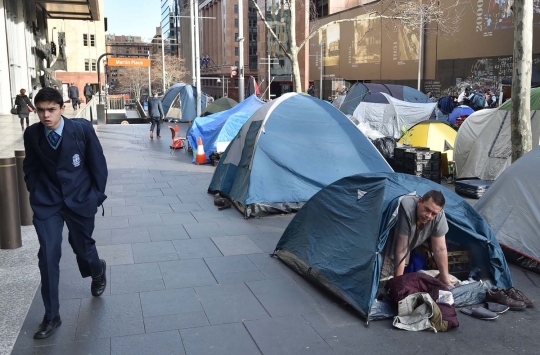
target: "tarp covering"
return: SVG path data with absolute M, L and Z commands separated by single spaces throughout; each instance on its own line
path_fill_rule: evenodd
M 447 243 L 455 243 L 472 252 L 474 256 L 472 260 L 473 266 L 486 271 L 496 286 L 506 288 L 512 285 L 511 275 L 501 249 L 493 233 L 486 222 L 474 208 L 455 193 L 433 182 L 415 176 L 395 173 L 367 173 L 344 178 L 331 184 L 314 195 L 295 216 L 289 224 L 276 247 L 277 255 L 291 267 L 312 281 L 322 285 L 342 298 L 369 320 L 379 284 L 382 261 L 382 252 L 387 240 L 389 232 L 395 223 L 395 213 L 398 209 L 400 197 L 413 192 L 420 196 L 432 189 L 440 190 L 446 198 L 445 212 L 449 225 L 449 231 L 446 236 Z
M 460 156 L 456 158 L 456 168 L 458 178 L 477 178 L 489 181 L 495 180 L 512 163 L 511 134 L 511 100 L 503 104 L 499 109 L 491 110 L 483 116 L 470 115 L 461 127 L 458 141 Z M 540 144 L 540 88 L 531 89 L 531 121 L 532 143 L 533 148 Z M 476 121 L 482 121 L 482 124 L 471 124 Z
M 429 101 L 426 95 L 415 89 L 400 85 L 364 83 L 355 83 L 349 90 L 339 109 L 342 112 L 347 115 L 352 115 L 356 108 L 364 99 L 368 95 L 381 92 L 389 95 L 399 100 L 417 103 L 428 103 Z
M 352 117 L 358 122 L 357 126 L 368 138 L 373 139 L 381 138 L 372 135 L 370 131 L 375 131 L 386 137 L 397 139 L 401 138 L 401 130 L 404 125 L 408 130 L 418 123 L 429 119 L 436 107 L 436 103 L 412 103 L 396 99 L 385 93 L 378 93 L 366 96 L 366 99 L 360 103 L 354 111 Z M 366 123 L 370 130 L 365 129 Z
M 540 222 L 540 147 L 536 147 L 507 168 L 490 187 L 476 205 L 476 209 L 486 220 L 495 234 L 500 244 L 526 257 L 533 262 L 540 263 L 540 240 L 539 236 Z
M 238 104 L 238 102 L 230 98 L 226 97 L 222 97 L 222 98 L 216 100 L 211 103 L 201 112 L 201 116 L 205 116 L 216 113 L 228 110 L 232 108 Z
M 446 152 L 449 161 L 453 161 L 454 153 L 454 148 L 457 132 L 447 124 L 439 121 L 425 121 L 416 125 L 409 130 L 411 134 L 410 139 L 411 146 L 426 147 L 433 151 Z M 406 144 L 403 137 L 398 142 L 402 144 Z
M 475 112 L 473 109 L 468 106 L 464 105 L 460 105 L 460 106 L 455 107 L 452 112 L 448 115 L 448 122 L 452 124 L 456 124 L 456 119 L 463 115 L 467 115 L 468 116 Z
M 195 87 L 181 83 L 177 83 L 168 89 L 162 99 L 163 108 L 167 119 L 175 119 L 181 122 L 186 122 L 193 121 L 197 117 L 196 110 L 196 97 L 197 95 Z M 201 110 L 205 110 L 207 100 L 206 95 L 202 92 Z
M 357 173 L 375 171 L 387 172 L 392 170 L 368 139 L 357 130 L 349 119 L 331 105 L 312 96 L 295 93 L 288 93 L 267 103 L 251 116 L 223 154 L 215 171 L 209 187 L 209 192 L 218 192 L 230 198 L 235 205 L 246 217 L 277 213 L 296 211 L 314 194 L 325 186 L 345 176 Z
M 210 161 L 209 157 L 212 152 L 218 151 L 217 145 L 226 146 L 231 142 L 238 133 L 246 121 L 250 118 L 252 114 L 265 104 L 265 103 L 256 97 L 256 95 L 252 95 L 230 110 L 220 112 L 204 117 L 197 117 L 193 122 L 186 135 L 191 147 L 197 147 L 197 139 L 201 136 L 207 160 Z

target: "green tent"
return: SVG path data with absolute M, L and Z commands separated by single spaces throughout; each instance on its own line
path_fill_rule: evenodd
M 225 111 L 237 105 L 239 103 L 238 102 L 234 100 L 227 97 L 223 97 L 223 98 L 218 99 L 209 104 L 205 110 L 201 113 L 201 117 L 210 115 L 216 113 L 220 112 Z
M 536 88 L 531 89 L 530 106 L 530 110 L 532 111 L 536 110 L 540 110 L 540 87 Z M 500 106 L 499 110 L 511 111 L 512 104 L 512 100 L 510 99 Z

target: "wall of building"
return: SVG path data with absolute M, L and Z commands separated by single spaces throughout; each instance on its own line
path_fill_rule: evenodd
M 49 41 L 53 41 L 58 44 L 63 32 L 65 35 L 65 67 L 54 71 L 54 76 L 65 84 L 74 82 L 81 92 L 82 88 L 88 82 L 97 85 L 98 81 L 97 72 L 98 58 L 106 52 L 104 16 L 98 21 L 65 20 L 51 19 L 48 20 L 48 30 L 47 30 Z M 104 73 L 105 68 L 102 59 L 99 72 Z M 103 10 L 103 0 L 99 0 L 99 7 Z M 104 77 L 102 74 L 101 82 L 104 86 Z M 93 35 L 94 41 L 93 46 L 91 40 Z M 53 70 L 59 68 L 52 65 Z M 86 34 L 86 46 L 84 39 Z
M 475 0 L 470 4 L 465 4 L 456 11 L 461 14 L 459 28 L 448 35 L 438 35 L 436 30 L 430 29 L 425 33 L 423 50 L 422 81 L 421 90 L 427 88 L 440 92 L 452 87 L 473 84 L 472 86 L 497 88 L 503 77 L 512 76 L 513 26 L 507 7 L 490 6 L 490 1 Z M 323 42 L 323 72 L 326 82 L 338 77 L 348 81 L 372 81 L 403 84 L 416 87 L 418 75 L 418 62 L 419 32 L 417 28 L 409 29 L 400 23 L 387 20 L 376 19 L 367 21 L 345 22 L 332 25 L 310 41 L 313 48 Z M 385 12 L 385 4 L 380 1 L 343 11 L 312 22 L 312 26 L 323 24 L 342 19 L 365 19 L 371 11 Z M 318 81 L 320 77 L 319 57 L 311 57 L 309 79 Z M 534 18 L 534 38 L 540 37 L 540 13 L 535 13 Z M 540 41 L 535 41 L 533 47 L 535 65 L 539 65 Z M 454 0 L 441 0 L 442 7 L 450 5 Z

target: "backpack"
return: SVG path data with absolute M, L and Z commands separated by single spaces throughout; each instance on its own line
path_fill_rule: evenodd
M 486 103 L 485 96 L 481 94 L 475 94 L 471 101 L 472 108 L 475 110 L 479 110 L 484 108 Z
M 74 118 L 69 120 L 73 121 L 78 128 L 77 127 L 76 139 L 76 143 L 83 158 L 84 159 L 85 158 L 86 146 L 86 139 L 85 132 L 83 126 L 83 125 L 92 126 L 91 122 L 83 118 Z

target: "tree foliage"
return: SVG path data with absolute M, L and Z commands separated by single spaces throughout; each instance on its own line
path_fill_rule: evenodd
M 191 73 L 186 68 L 184 64 L 184 59 L 178 57 L 173 55 L 167 55 L 164 57 L 165 61 L 165 88 L 163 88 L 162 58 L 157 56 L 155 60 L 152 60 L 151 70 L 152 86 L 152 91 L 161 91 L 163 92 L 171 86 L 179 82 L 185 82 L 190 77 Z

